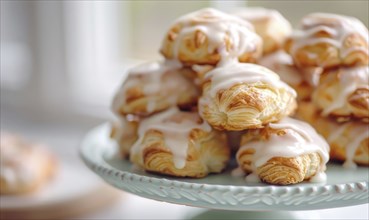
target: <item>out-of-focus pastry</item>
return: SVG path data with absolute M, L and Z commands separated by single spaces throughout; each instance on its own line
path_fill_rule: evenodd
M 192 107 L 197 105 L 198 96 L 200 95 L 199 89 L 189 79 L 185 77 L 183 72 L 192 71 L 186 68 L 181 68 L 181 65 L 176 62 L 165 61 L 163 62 L 152 62 L 144 64 L 130 70 L 126 79 L 121 87 L 115 95 L 112 106 L 113 111 L 119 116 L 123 116 L 130 114 L 141 116 L 147 116 L 174 106 L 178 106 L 182 109 L 190 110 Z
M 356 164 L 369 166 L 369 127 L 367 123 L 353 120 L 342 123 L 337 122 L 331 118 L 327 117 L 322 117 L 319 111 L 313 103 L 309 102 L 301 102 L 296 115 L 301 119 L 306 121 L 316 128 L 318 132 L 324 136 L 330 145 L 330 156 L 332 160 L 336 160 L 344 162 L 344 167 L 351 168 L 356 167 Z
M 267 54 L 275 51 L 283 47 L 284 42 L 290 35 L 292 31 L 291 24 L 278 11 L 271 9 L 261 8 L 257 7 L 253 8 L 252 7 L 248 8 L 243 8 L 234 14 L 248 21 L 254 25 L 255 31 L 263 40 L 263 54 Z
M 237 59 L 242 62 L 254 62 L 261 56 L 262 50 L 262 40 L 254 31 L 253 27 L 250 23 L 239 18 L 210 8 L 206 8 L 183 16 L 176 20 L 165 35 L 160 51 L 166 59 L 176 59 L 186 65 L 192 65 L 197 64 L 201 65 L 206 64 L 215 65 L 222 60 L 232 58 Z
M 326 141 L 307 123 L 287 117 L 278 122 L 268 124 L 265 128 L 257 130 L 250 130 L 242 136 L 241 147 L 237 153 L 236 158 L 240 168 L 250 175 L 246 176 L 246 181 L 256 181 L 260 180 L 267 183 L 281 185 L 295 184 L 307 180 L 314 182 L 324 182 L 326 178 L 325 172 L 327 163 L 329 159 L 329 147 Z
M 320 109 L 322 110 L 322 116 L 327 116 L 329 115 L 341 118 L 358 118 L 363 120 L 369 122 L 369 66 L 358 66 L 360 67 L 340 68 L 325 72 L 321 75 L 320 82 L 316 89 L 314 91 L 312 98 L 313 103 Z
M 121 156 L 124 158 L 128 158 L 130 150 L 133 145 L 137 140 L 138 137 L 137 132 L 138 127 L 140 119 L 139 118 L 132 115 L 128 115 L 125 117 L 120 117 L 120 119 L 112 123 L 111 124 L 111 130 L 110 137 L 116 141 L 119 147 L 119 151 Z
M 309 100 L 314 89 L 314 87 L 310 84 L 306 78 L 306 73 L 298 68 L 294 65 L 293 60 L 290 55 L 281 50 L 274 52 L 262 57 L 257 63 L 270 69 L 279 75 L 282 81 L 286 82 L 289 85 L 296 90 L 297 94 L 297 100 Z
M 0 194 L 19 194 L 31 192 L 36 190 L 47 183 L 47 182 L 54 173 L 56 169 L 56 160 L 44 147 L 31 143 L 29 143 L 19 137 L 6 133 L 1 133 L 0 148 Z
M 368 65 L 369 61 L 368 46 L 368 29 L 361 21 L 353 17 L 324 13 L 314 13 L 306 16 L 302 19 L 300 29 L 295 31 L 285 45 L 285 49 L 294 59 L 296 65 L 300 67 L 315 67 L 325 69 L 340 66 Z
M 244 63 L 230 63 L 216 68 L 206 74 L 205 81 L 203 88 L 203 93 L 199 101 L 199 114 L 212 126 L 218 130 L 231 130 L 235 131 L 253 128 L 259 128 L 268 123 L 277 121 L 284 117 L 293 113 L 296 107 L 296 92 L 285 83 L 281 81 L 278 75 L 272 71 L 260 65 Z
M 206 176 L 209 173 L 219 173 L 224 169 L 229 159 L 230 154 L 225 134 L 215 131 L 194 112 L 180 112 L 177 108 L 173 108 L 154 115 L 141 121 L 138 130 L 138 134 L 139 138 L 131 149 L 130 158 L 132 162 L 148 171 L 179 177 L 193 177 L 198 178 Z

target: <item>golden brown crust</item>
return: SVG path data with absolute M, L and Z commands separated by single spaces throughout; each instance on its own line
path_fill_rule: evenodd
M 138 138 L 137 131 L 139 123 L 139 119 L 135 120 L 129 120 L 128 121 L 126 117 L 122 118 L 118 121 L 112 122 L 111 125 L 111 129 L 110 138 L 114 139 L 117 143 L 119 147 L 119 151 L 121 156 L 124 158 L 128 158 L 129 157 L 129 153 L 131 148 Z
M 166 34 L 161 47 L 160 51 L 166 59 L 177 59 L 185 65 L 189 66 L 194 64 L 205 65 L 216 65 L 222 58 L 222 53 L 231 54 L 236 54 L 240 62 L 255 62 L 261 56 L 262 50 L 262 41 L 253 31 L 251 25 L 247 22 L 232 16 L 213 9 L 204 9 L 180 18 L 175 22 Z M 242 45 L 237 45 L 236 39 L 252 41 L 253 49 L 248 49 Z M 221 33 L 222 37 L 214 37 Z M 218 27 L 220 22 L 224 25 Z M 223 26 L 228 28 L 223 30 Z M 188 31 L 190 27 L 191 31 Z
M 192 70 L 185 68 L 181 69 L 175 69 L 163 70 L 163 72 L 153 72 L 138 74 L 130 74 L 122 86 L 116 94 L 113 101 L 113 110 L 118 116 L 123 117 L 129 114 L 140 116 L 147 116 L 162 111 L 171 107 L 176 106 L 184 110 L 190 110 L 197 105 L 197 101 L 201 91 L 184 75 L 188 75 Z
M 310 179 L 321 170 L 321 158 L 318 152 L 314 152 L 305 154 L 294 157 L 283 157 L 275 156 L 262 165 L 256 168 L 256 174 L 260 179 L 262 181 L 270 184 L 279 185 L 284 185 L 295 184 Z M 260 130 L 251 130 L 243 135 L 241 141 L 241 146 L 253 140 L 262 141 L 268 140 L 272 134 L 283 137 L 287 132 L 282 129 L 271 129 L 270 127 L 266 127 Z M 245 149 L 241 148 L 237 154 L 236 158 L 240 168 L 247 173 L 253 173 L 252 164 L 253 158 L 257 148 L 249 148 Z
M 296 102 L 293 95 L 284 89 L 282 88 L 279 89 L 265 83 L 256 83 L 248 84 L 244 83 L 235 85 L 228 89 L 224 90 L 218 92 L 215 98 L 209 98 L 207 102 L 201 102 L 199 103 L 202 115 L 205 120 L 216 129 L 221 130 L 239 131 L 242 130 L 256 128 L 260 128 L 264 125 L 270 122 L 274 122 L 279 120 L 283 117 L 287 116 L 293 113 L 296 107 Z M 211 81 L 204 84 L 203 96 L 207 96 Z
M 320 134 L 326 138 L 330 146 L 330 156 L 332 160 L 345 161 L 347 158 L 347 148 L 350 144 L 354 143 L 356 138 L 359 138 L 359 133 L 356 129 L 359 127 L 366 128 L 367 137 L 362 140 L 356 148 L 354 155 L 353 161 L 358 164 L 369 166 L 369 146 L 369 129 L 365 123 L 358 121 L 347 121 L 343 123 L 336 122 L 336 120 L 332 118 L 320 116 L 320 112 L 313 103 L 309 102 L 301 102 L 298 109 L 297 113 L 297 117 L 310 123 Z M 339 135 L 332 138 L 334 133 L 339 131 L 339 130 L 343 129 Z
M 368 29 L 358 20 L 350 17 L 328 14 L 317 13 L 305 16 L 302 21 L 301 30 L 297 30 L 295 34 L 289 39 L 287 41 L 284 48 L 294 59 L 297 66 L 302 67 L 321 67 L 326 69 L 341 66 L 352 66 L 369 65 L 368 43 L 367 34 L 368 36 Z
M 145 147 L 142 153 L 142 158 L 139 158 L 141 154 L 132 155 L 131 160 L 133 163 L 138 165 L 149 171 L 166 175 L 181 177 L 187 177 L 200 178 L 212 173 L 220 173 L 226 166 L 230 156 L 229 148 L 227 146 L 225 134 L 214 131 L 210 133 L 197 129 L 193 129 L 190 133 L 188 139 L 188 148 L 185 166 L 179 170 L 174 164 L 172 153 L 165 143 L 165 138 L 161 132 L 157 130 L 150 130 L 146 132 L 141 144 Z
M 248 7 L 239 11 L 235 15 L 252 23 L 255 29 L 255 31 L 263 40 L 263 54 L 265 55 L 276 51 L 282 48 L 284 43 L 287 38 L 291 33 L 292 29 L 290 24 L 278 11 L 270 9 L 262 8 L 253 8 Z
M 362 77 L 355 75 L 357 71 L 361 71 L 368 67 L 359 67 L 351 69 L 344 68 L 328 71 L 322 74 L 320 78 L 320 83 L 314 91 L 312 97 L 312 101 L 317 107 L 323 111 L 324 116 L 329 115 L 339 118 L 343 117 L 348 118 L 357 118 L 366 121 L 369 119 L 369 88 L 367 83 L 369 75 L 367 70 Z M 333 109 L 332 106 L 336 106 Z

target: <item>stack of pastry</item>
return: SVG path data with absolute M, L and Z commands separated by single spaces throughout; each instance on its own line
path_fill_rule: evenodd
M 300 29 L 295 31 L 287 41 L 284 48 L 292 57 L 296 66 L 303 70 L 305 75 L 311 79 L 312 85 L 311 100 L 299 103 L 298 116 L 313 125 L 329 142 L 331 149 L 331 156 L 333 160 L 343 161 L 345 167 L 356 167 L 356 164 L 369 165 L 369 74 L 368 29 L 356 18 L 338 15 L 321 13 L 313 13 L 304 17 L 301 22 Z
M 252 24 L 238 17 L 212 9 L 204 9 L 181 17 L 175 21 L 164 37 L 160 51 L 164 57 L 164 61 L 150 63 L 131 69 L 126 80 L 116 94 L 113 103 L 113 110 L 120 119 L 112 128 L 112 137 L 118 141 L 123 156 L 128 157 L 132 163 L 148 171 L 179 177 L 203 177 L 210 173 L 219 173 L 225 168 L 230 158 L 230 150 L 225 132 L 241 132 L 241 146 L 237 151 L 236 159 L 241 170 L 265 182 L 272 184 L 291 184 L 309 180 L 321 180 L 324 175 L 325 165 L 328 160 L 328 146 L 309 124 L 288 117 L 296 110 L 296 91 L 282 81 L 277 74 L 265 67 L 255 64 L 266 49 L 263 45 L 263 39 L 256 33 Z M 268 46 L 276 50 L 281 46 L 277 45 Z

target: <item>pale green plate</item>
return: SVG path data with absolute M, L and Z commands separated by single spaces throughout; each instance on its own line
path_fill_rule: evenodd
M 81 156 L 88 167 L 111 185 L 128 192 L 151 199 L 173 203 L 215 209 L 247 211 L 248 210 L 302 210 L 323 209 L 368 203 L 369 167 L 360 167 L 355 170 L 346 170 L 339 164 L 329 164 L 327 171 L 328 178 L 326 183 L 322 184 L 311 183 L 307 182 L 291 186 L 274 186 L 261 183 L 257 184 L 247 184 L 242 177 L 232 177 L 230 173 L 232 166 L 223 173 L 209 176 L 201 179 L 175 178 L 147 173 L 132 166 L 130 162 L 118 158 L 115 143 L 109 139 L 110 126 L 106 124 L 94 129 L 88 133 L 82 143 L 80 151 Z

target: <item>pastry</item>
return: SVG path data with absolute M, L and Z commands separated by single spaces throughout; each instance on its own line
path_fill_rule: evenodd
M 192 71 L 186 68 L 181 68 L 181 65 L 177 63 L 168 61 L 162 62 L 150 62 L 131 69 L 128 73 L 127 78 L 115 95 L 112 106 L 113 111 L 119 116 L 124 116 L 128 114 L 131 114 L 139 116 L 146 116 L 166 109 L 173 106 L 178 106 L 182 109 L 189 110 L 197 104 L 198 97 L 200 92 L 196 86 L 188 79 L 184 76 L 183 72 Z
M 313 103 L 309 102 L 301 102 L 296 115 L 301 119 L 306 121 L 316 128 L 318 132 L 324 136 L 330 145 L 330 159 L 344 162 L 344 167 L 351 168 L 356 167 L 356 164 L 369 166 L 369 127 L 367 123 L 355 120 L 351 120 L 346 122 L 340 123 L 333 119 L 328 117 L 322 117 L 319 111 Z
M 329 159 L 329 147 L 325 140 L 307 123 L 287 117 L 278 122 L 268 124 L 265 128 L 257 130 L 250 130 L 242 136 L 241 146 L 236 156 L 237 161 L 241 169 L 250 175 L 246 176 L 246 181 L 256 181 L 260 180 L 270 184 L 282 185 L 295 184 L 307 180 L 314 182 L 321 182 L 325 181 L 326 177 L 324 172 L 326 168 L 326 164 Z
M 296 90 L 297 94 L 297 100 L 310 100 L 312 92 L 313 92 L 314 88 L 308 81 L 306 78 L 307 73 L 298 68 L 294 65 L 293 60 L 290 55 L 280 49 L 279 51 L 274 52 L 262 57 L 258 62 L 258 64 L 270 69 L 279 75 L 282 81 L 286 82 L 291 87 Z
M 198 178 L 206 176 L 209 173 L 219 173 L 224 169 L 229 159 L 230 154 L 225 134 L 215 131 L 194 112 L 180 112 L 177 108 L 173 108 L 154 115 L 141 121 L 138 130 L 138 139 L 131 149 L 130 159 L 135 164 L 149 171 L 172 176 L 181 177 L 193 177 Z
M 253 7 L 248 8 L 244 8 L 235 13 L 235 15 L 252 23 L 255 29 L 255 31 L 263 40 L 263 54 L 267 54 L 275 51 L 283 47 L 285 41 L 292 31 L 291 25 L 277 10 L 263 8 Z
M 177 19 L 166 34 L 160 50 L 164 57 L 168 59 L 176 59 L 188 66 L 196 64 L 201 65 L 207 64 L 212 65 L 216 65 L 222 60 L 233 59 L 237 59 L 241 62 L 254 62 L 261 56 L 262 50 L 262 40 L 254 31 L 253 27 L 250 23 L 239 18 L 210 8 L 206 8 L 183 16 Z
M 123 158 L 127 158 L 129 157 L 129 153 L 131 148 L 136 141 L 138 137 L 137 135 L 137 131 L 140 119 L 139 118 L 132 115 L 127 115 L 126 117 L 122 117 L 118 120 L 112 123 L 111 124 L 111 130 L 110 137 L 117 142 L 119 149 L 120 154 Z
M 285 48 L 288 53 L 292 56 L 297 66 L 302 67 L 323 68 L 323 69 L 341 66 L 368 65 L 369 61 L 368 46 L 368 30 L 362 22 L 353 17 L 324 13 L 313 13 L 306 16 L 302 19 L 300 29 L 293 32 L 289 40 L 286 41 Z
M 360 119 L 369 122 L 369 66 L 360 66 L 358 67 L 345 68 L 343 67 L 328 71 L 322 74 L 320 79 L 320 83 L 314 91 L 312 98 L 313 103 L 321 110 L 322 117 L 330 115 L 340 118 L 349 118 L 351 117 Z
M 230 130 L 237 131 L 247 129 L 263 127 L 267 123 L 277 121 L 293 112 L 296 106 L 296 92 L 285 83 L 281 81 L 278 75 L 272 71 L 260 65 L 244 63 L 229 63 L 226 65 L 217 67 L 206 74 L 203 89 L 203 93 L 199 100 L 199 114 L 212 126 L 218 130 Z
M 54 157 L 43 147 L 35 144 L 29 143 L 14 135 L 5 133 L 1 133 L 0 148 L 0 194 L 21 194 L 35 191 L 47 182 L 54 173 L 56 168 L 56 162 Z

